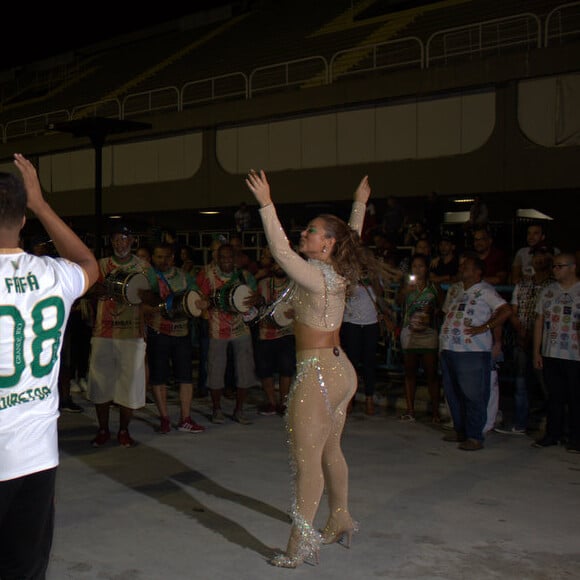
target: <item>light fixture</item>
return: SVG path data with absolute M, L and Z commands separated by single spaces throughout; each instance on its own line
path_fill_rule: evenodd
M 120 215 L 113 215 L 109 216 L 109 219 L 120 219 L 123 217 Z
M 460 198 L 452 200 L 455 203 L 470 203 L 474 202 L 474 199 L 472 198 Z
M 202 215 L 217 215 L 221 212 L 214 210 L 201 210 L 198 212 Z
M 528 209 L 518 209 L 515 216 L 522 218 L 534 219 L 547 220 L 552 220 L 555 219 L 535 209 L 530 208 Z

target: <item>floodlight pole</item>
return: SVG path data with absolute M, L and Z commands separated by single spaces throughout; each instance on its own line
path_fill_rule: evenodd
M 151 129 L 152 124 L 104 117 L 91 117 L 78 119 L 49 126 L 49 129 L 70 133 L 76 137 L 89 137 L 95 152 L 95 188 L 94 193 L 95 233 L 95 243 L 94 252 L 97 259 L 101 257 L 102 247 L 102 223 L 103 219 L 102 212 L 102 173 L 103 163 L 102 159 L 103 149 L 106 139 L 109 134 Z

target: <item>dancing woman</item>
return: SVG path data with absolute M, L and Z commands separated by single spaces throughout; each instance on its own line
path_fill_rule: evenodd
M 300 236 L 299 251 L 306 259 L 293 251 L 279 221 L 270 196 L 270 187 L 264 172 L 252 171 L 247 176 L 246 183 L 260 205 L 260 213 L 267 240 L 274 258 L 298 286 L 291 301 L 295 312 L 294 329 L 296 342 L 297 370 L 288 401 L 286 421 L 294 480 L 294 495 L 290 514 L 293 524 L 286 551 L 273 557 L 269 562 L 276 566 L 294 568 L 306 560 L 317 562 L 320 543 L 329 544 L 345 539 L 347 548 L 357 525 L 348 511 L 348 469 L 341 447 L 341 437 L 347 413 L 347 405 L 356 391 L 357 379 L 354 368 L 340 346 L 339 334 L 347 292 L 357 284 L 370 258 L 359 238 L 365 214 L 365 206 L 371 191 L 367 176 L 363 178 L 356 190 L 349 225 L 335 216 L 326 214 L 313 219 Z M 327 490 L 330 514 L 321 534 L 312 527 L 325 485 Z

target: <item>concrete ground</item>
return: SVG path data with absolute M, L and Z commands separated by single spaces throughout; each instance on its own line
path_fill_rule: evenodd
M 82 414 L 63 414 L 60 420 L 61 463 L 58 474 L 55 536 L 48 580 L 151 580 L 230 579 L 251 580 L 284 578 L 349 579 L 551 580 L 580 578 L 580 455 L 569 454 L 561 447 L 532 449 L 530 437 L 490 434 L 483 451 L 467 452 L 458 450 L 455 444 L 442 441 L 444 431 L 421 417 L 413 424 L 397 422 L 395 408 L 379 407 L 379 414 L 369 418 L 357 404 L 346 424 L 343 447 L 350 467 L 350 509 L 361 525 L 350 550 L 336 544 L 322 547 L 319 566 L 303 565 L 294 571 L 269 566 L 265 560 L 275 547 L 284 547 L 290 530 L 286 513 L 289 501 L 290 477 L 282 418 L 258 416 L 254 403 L 247 406 L 254 423 L 246 427 L 228 420 L 222 426 L 209 423 L 209 400 L 195 399 L 193 417 L 208 428 L 200 435 L 177 432 L 158 436 L 155 407 L 148 406 L 137 412 L 130 431 L 139 444 L 133 449 L 120 448 L 115 442 L 99 450 L 89 446 L 97 425 L 92 406 L 78 395 L 74 398 L 85 408 Z M 324 498 L 315 525 L 322 525 L 328 513 Z M 224 400 L 224 412 L 233 411 L 233 400 Z M 112 426 L 116 429 L 118 416 L 114 408 Z M 257 404 L 261 394 L 254 391 L 252 401 Z M 176 420 L 177 405 L 170 406 Z

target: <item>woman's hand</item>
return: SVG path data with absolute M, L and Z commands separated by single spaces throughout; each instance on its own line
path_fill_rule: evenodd
M 354 197 L 354 201 L 360 202 L 366 205 L 371 193 L 371 188 L 368 179 L 368 175 L 365 175 L 361 180 L 355 192 Z
M 251 168 L 245 181 L 248 187 L 255 197 L 261 208 L 271 204 L 272 202 L 270 194 L 270 187 L 265 174 L 265 173 L 262 169 L 259 174 Z

